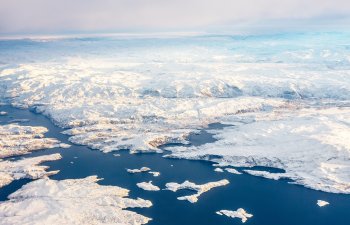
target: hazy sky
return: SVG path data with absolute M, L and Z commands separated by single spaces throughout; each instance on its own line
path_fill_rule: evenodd
M 256 23 L 267 26 L 267 23 L 283 25 L 285 21 L 296 26 L 303 26 L 308 23 L 320 26 L 341 26 L 349 21 L 350 13 L 350 0 L 0 0 L 0 34 L 21 33 L 44 33 L 77 32 L 120 31 L 143 31 L 204 30 L 222 26 L 239 27 Z

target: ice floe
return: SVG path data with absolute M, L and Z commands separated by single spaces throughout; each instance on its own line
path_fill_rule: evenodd
M 198 197 L 204 193 L 216 187 L 224 186 L 230 183 L 229 182 L 229 181 L 225 179 L 222 180 L 214 182 L 209 182 L 205 184 L 199 185 L 196 184 L 188 181 L 186 181 L 180 184 L 179 183 L 171 182 L 166 184 L 166 190 L 169 190 L 175 192 L 184 189 L 193 190 L 197 192 L 196 194 L 185 196 L 179 197 L 176 199 L 181 200 L 186 200 L 192 203 L 194 203 L 198 201 Z
M 240 208 L 235 211 L 229 210 L 221 210 L 216 212 L 216 214 L 221 215 L 222 215 L 233 218 L 240 218 L 243 224 L 244 223 L 248 220 L 248 219 L 252 217 L 253 215 L 246 212 L 243 208 Z
M 323 207 L 330 204 L 329 203 L 329 202 L 322 200 L 317 200 L 317 204 L 319 207 Z
M 129 190 L 115 186 L 103 186 L 96 183 L 100 180 L 95 176 L 91 176 L 83 179 L 70 179 L 57 181 L 46 178 L 34 181 L 27 184 L 9 196 L 9 200 L 0 203 L 0 224 L 55 224 L 112 224 L 135 225 L 145 224 L 151 219 L 126 209 L 133 208 L 148 207 L 152 206 L 152 202 L 140 198 L 136 199 L 127 198 Z
M 127 169 L 127 172 L 130 173 L 138 173 L 147 172 L 151 170 L 150 168 L 146 167 L 142 167 L 139 169 Z
M 223 172 L 225 171 L 221 168 L 215 168 L 214 171 L 217 172 Z
M 0 111 L 0 116 L 4 116 L 8 114 L 8 113 L 4 111 Z
M 137 183 L 137 186 L 142 189 L 144 190 L 151 191 L 158 191 L 161 189 L 157 186 L 152 184 L 152 181 L 148 181 L 150 182 L 143 182 Z
M 233 168 L 225 168 L 226 171 L 230 173 L 239 175 L 242 174 L 242 173 Z
M 12 181 L 25 178 L 35 179 L 47 176 L 54 175 L 60 171 L 46 171 L 48 168 L 48 166 L 40 166 L 40 164 L 44 162 L 57 160 L 61 159 L 61 154 L 50 154 L 52 155 L 38 156 L 39 157 L 26 158 L 15 161 L 3 160 L 0 159 L 0 188 L 11 183 Z
M 147 172 L 151 174 L 155 177 L 156 177 L 160 176 L 160 172 L 152 171 Z
M 67 148 L 71 146 L 63 143 L 54 138 L 45 138 L 44 135 L 48 130 L 44 127 L 23 126 L 16 124 L 9 124 L 7 125 L 0 125 L 0 158 L 4 158 L 6 157 L 27 154 L 32 151 L 58 147 Z

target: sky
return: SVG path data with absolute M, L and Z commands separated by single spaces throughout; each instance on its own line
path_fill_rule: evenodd
M 196 31 L 254 29 L 258 26 L 262 29 L 289 29 L 315 27 L 322 28 L 350 26 L 350 0 L 0 0 L 0 34 L 43 33 L 86 32 L 113 32 L 124 31 L 129 32 L 140 31 Z

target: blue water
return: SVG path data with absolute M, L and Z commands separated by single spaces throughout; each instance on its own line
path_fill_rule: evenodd
M 191 225 L 195 224 L 210 225 L 241 224 L 240 219 L 233 219 L 214 214 L 217 211 L 223 209 L 235 210 L 241 207 L 255 215 L 245 223 L 247 224 L 264 225 L 349 225 L 350 195 L 334 194 L 311 190 L 301 186 L 289 184 L 285 181 L 276 181 L 248 175 L 237 175 L 226 173 L 215 173 L 210 162 L 162 158 L 162 154 L 130 154 L 126 151 L 120 151 L 121 157 L 116 157 L 111 153 L 105 154 L 96 150 L 92 150 L 84 146 L 73 145 L 68 149 L 62 149 L 58 148 L 34 152 L 23 157 L 30 157 L 58 152 L 64 157 L 60 160 L 46 163 L 53 170 L 61 170 L 58 174 L 51 177 L 53 179 L 81 178 L 91 175 L 97 175 L 105 180 L 98 182 L 103 185 L 117 185 L 131 190 L 130 196 L 151 200 L 153 204 L 152 208 L 138 209 L 129 209 L 154 219 L 148 225 Z M 174 193 L 169 191 L 149 192 L 139 189 L 135 184 L 139 182 L 152 180 L 154 184 L 163 187 L 168 182 L 182 182 L 187 179 L 199 184 L 226 178 L 230 181 L 229 185 L 213 189 L 202 195 L 197 203 L 193 204 L 186 201 L 180 201 L 175 198 L 191 191 L 181 191 Z M 7 106 L 0 106 L 0 111 L 7 111 L 10 115 L 0 117 L 0 124 L 5 124 L 14 119 L 30 119 L 23 125 L 46 126 L 49 130 L 46 136 L 56 138 L 68 144 L 68 136 L 61 134 L 62 129 L 53 125 L 49 119 L 41 115 L 25 110 L 17 109 Z M 0 201 L 6 200 L 9 195 L 31 180 L 23 179 L 12 183 L 0 190 Z M 154 177 L 150 174 L 130 174 L 126 172 L 126 168 L 138 168 L 142 166 L 147 166 L 162 173 L 159 177 Z M 199 145 L 209 141 L 215 141 L 211 135 L 204 131 L 197 135 L 191 136 L 190 141 L 195 145 Z M 321 208 L 315 205 L 318 199 L 329 201 L 331 205 Z M 217 123 L 211 126 L 219 126 Z

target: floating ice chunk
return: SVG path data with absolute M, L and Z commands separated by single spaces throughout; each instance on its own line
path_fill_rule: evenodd
M 0 188 L 11 183 L 12 181 L 24 178 L 28 178 L 35 179 L 47 176 L 54 175 L 60 171 L 51 171 L 47 172 L 48 166 L 40 166 L 39 164 L 43 162 L 50 161 L 58 160 L 62 158 L 60 154 L 56 153 L 58 154 L 54 154 L 48 155 L 35 157 L 31 158 L 27 158 L 15 161 L 0 160 Z
M 151 169 L 147 167 L 142 167 L 139 169 L 127 169 L 127 172 L 130 173 L 138 173 L 150 171 Z
M 206 183 L 207 184 L 198 185 L 194 183 L 187 181 L 186 181 L 181 184 L 173 182 L 169 183 L 166 184 L 166 190 L 169 190 L 175 192 L 182 189 L 187 189 L 197 191 L 197 193 L 192 195 L 184 196 L 176 198 L 179 200 L 186 200 L 192 203 L 194 203 L 198 201 L 198 197 L 202 194 L 216 187 L 224 186 L 230 183 L 229 182 L 229 181 L 225 179 L 219 181 Z
M 83 179 L 70 179 L 58 181 L 45 178 L 34 181 L 27 184 L 9 196 L 9 200 L 4 202 L 0 203 L 0 224 L 32 224 L 34 220 L 36 224 L 115 224 L 136 225 L 145 224 L 151 219 L 136 213 L 126 210 L 126 208 L 143 207 L 149 207 L 153 204 L 149 201 L 138 198 L 137 200 L 127 198 L 129 190 L 114 186 L 103 186 L 96 183 L 99 179 L 95 176 L 91 176 Z
M 289 174 L 281 173 L 271 173 L 267 171 L 250 170 L 242 170 L 245 172 L 251 175 L 264 177 L 265 178 L 276 180 L 278 180 L 282 178 L 291 178 L 287 175 Z
M 243 224 L 244 223 L 249 219 L 247 218 L 251 218 L 253 215 L 246 212 L 243 208 L 240 208 L 235 211 L 227 210 L 221 210 L 216 212 L 216 214 L 220 215 L 224 215 L 228 217 L 235 218 L 240 218 Z
M 118 157 L 120 157 L 120 154 L 113 154 L 113 156 Z
M 160 172 L 153 171 L 149 171 L 151 172 L 147 172 L 153 175 L 154 177 L 158 177 L 160 174 Z
M 239 175 L 242 174 L 242 173 L 233 168 L 226 168 L 225 170 L 230 173 Z
M 221 168 L 215 168 L 214 171 L 217 172 L 223 172 L 225 171 Z
M 62 143 L 60 143 L 59 146 L 61 148 L 69 148 L 72 146 L 70 144 Z
M 150 182 L 145 182 L 137 183 L 137 186 L 142 189 L 149 191 L 158 191 L 161 189 L 157 186 L 152 184 L 152 181 L 148 181 Z
M 8 114 L 8 113 L 4 111 L 0 111 L 0 116 L 4 116 Z
M 44 149 L 48 148 L 63 147 L 69 146 L 70 145 L 61 143 L 57 139 L 51 138 L 45 138 L 44 135 L 48 130 L 44 127 L 23 126 L 16 124 L 9 124 L 7 125 L 0 125 L 0 158 L 3 158 L 11 156 L 27 154 L 32 151 Z
M 329 202 L 321 200 L 317 200 L 317 204 L 319 207 L 323 207 L 329 204 Z

